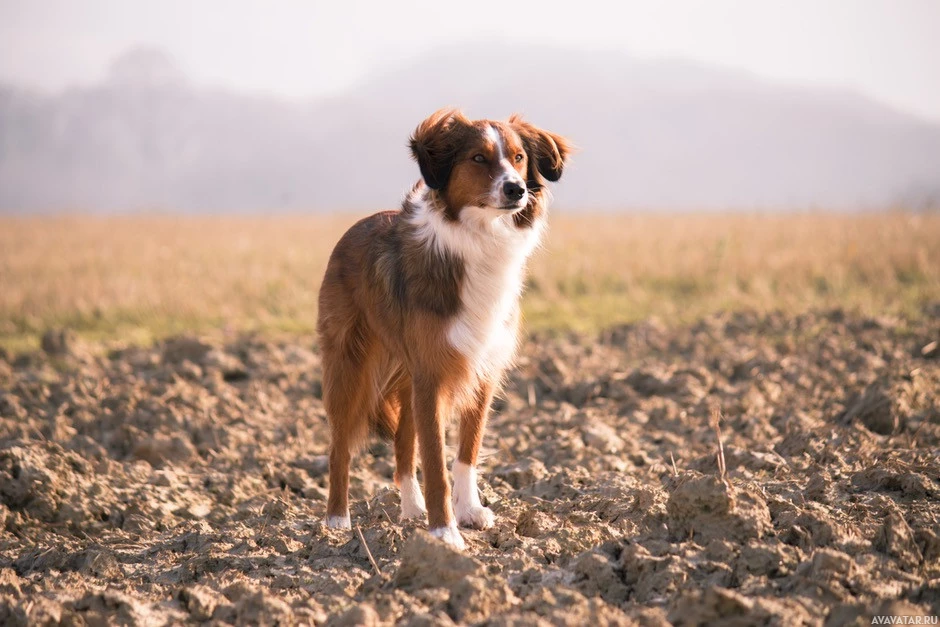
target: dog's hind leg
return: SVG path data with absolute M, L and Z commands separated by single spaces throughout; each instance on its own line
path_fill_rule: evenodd
M 323 398 L 330 425 L 331 437 L 329 460 L 329 494 L 326 516 L 326 526 L 333 528 L 350 528 L 351 524 L 348 505 L 349 469 L 352 454 L 368 434 L 370 416 L 374 412 L 378 394 L 374 384 L 377 359 L 374 339 L 368 331 L 354 323 L 351 328 L 336 341 L 323 345 Z

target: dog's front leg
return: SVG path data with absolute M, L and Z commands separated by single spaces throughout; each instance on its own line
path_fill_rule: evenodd
M 454 486 L 453 491 L 454 512 L 459 525 L 480 529 L 487 529 L 493 527 L 495 520 L 492 510 L 482 505 L 478 491 L 476 467 L 483 434 L 494 392 L 494 383 L 485 380 L 480 385 L 472 403 L 460 413 L 458 452 L 453 467 Z
M 450 488 L 447 480 L 444 453 L 444 429 L 446 412 L 450 405 L 439 380 L 432 376 L 413 376 L 413 411 L 416 424 L 424 478 L 424 493 L 428 512 L 429 530 L 431 534 L 461 549 L 466 546 L 458 530 L 451 507 Z

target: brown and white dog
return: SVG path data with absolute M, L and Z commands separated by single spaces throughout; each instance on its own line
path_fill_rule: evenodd
M 402 519 L 428 516 L 430 533 L 459 548 L 464 546 L 457 524 L 485 530 L 495 524 L 492 511 L 480 503 L 475 467 L 493 394 L 516 351 L 520 299 L 526 263 L 542 234 L 549 197 L 544 181 L 558 181 L 570 150 L 565 139 L 512 116 L 505 122 L 469 119 L 455 109 L 437 111 L 417 127 L 409 144 L 423 176 L 406 198 L 400 211 L 384 211 L 359 221 L 344 234 L 331 255 L 320 292 L 318 328 L 323 364 L 323 396 L 332 434 L 329 465 L 330 486 L 326 524 L 334 528 L 349 528 L 348 484 L 351 455 L 372 429 L 394 439 L 396 465 L 395 480 L 400 488 Z M 452 416 L 458 417 L 458 450 L 454 466 L 453 505 L 445 467 L 445 425 Z M 415 440 L 420 449 L 425 488 L 423 497 L 416 478 Z

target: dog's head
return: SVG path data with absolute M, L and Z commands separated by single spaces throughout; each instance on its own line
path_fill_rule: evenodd
M 539 128 L 514 115 L 504 122 L 487 120 L 471 121 L 456 109 L 443 109 L 434 113 L 417 127 L 410 141 L 411 150 L 427 186 L 437 191 L 445 206 L 445 213 L 456 219 L 464 208 L 477 207 L 497 214 L 518 212 L 538 199 L 545 181 L 555 182 L 560 178 L 570 150 L 568 142 L 562 137 Z

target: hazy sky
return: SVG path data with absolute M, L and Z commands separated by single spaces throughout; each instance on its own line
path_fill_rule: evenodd
M 195 0 L 0 0 L 0 78 L 52 90 L 102 78 L 111 59 L 129 48 L 143 44 L 165 48 L 189 77 L 200 82 L 300 97 L 339 91 L 384 65 L 404 60 L 445 43 L 467 42 L 467 55 L 493 38 L 591 48 L 618 49 L 641 56 L 677 57 L 748 70 L 765 77 L 799 83 L 828 84 L 859 90 L 895 107 L 940 121 L 940 0 L 759 0 L 535 1 L 475 0 L 456 4 L 441 0 L 412 2 Z

